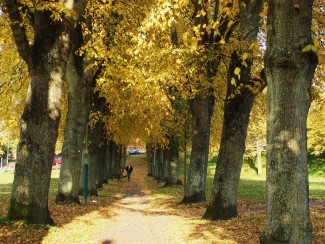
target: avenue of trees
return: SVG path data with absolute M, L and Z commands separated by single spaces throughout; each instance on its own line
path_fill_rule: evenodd
M 0 0 L 0 53 L 1 143 L 5 144 L 8 138 L 19 138 L 15 174 L 8 215 L 10 220 L 23 220 L 38 224 L 53 224 L 48 207 L 48 198 L 53 154 L 62 153 L 62 162 L 56 202 L 80 203 L 80 194 L 85 186 L 89 195 L 97 195 L 97 189 L 110 179 L 120 177 L 126 161 L 126 147 L 140 140 L 147 150 L 148 174 L 167 185 L 184 184 L 183 204 L 206 201 L 206 180 L 209 155 L 218 154 L 212 190 L 212 197 L 203 218 L 214 220 L 226 220 L 237 216 L 237 191 L 244 154 L 249 143 L 259 149 L 266 144 L 267 176 L 267 209 L 265 230 L 261 238 L 262 243 L 312 243 L 312 229 L 309 210 L 307 152 L 318 155 L 324 152 L 324 65 L 324 0 L 170 0 L 127 0 L 74 0 L 58 1 Z M 191 157 L 187 168 L 184 162 L 185 179 L 180 180 L 181 152 Z M 88 186 L 84 185 L 82 179 L 84 165 L 88 165 Z

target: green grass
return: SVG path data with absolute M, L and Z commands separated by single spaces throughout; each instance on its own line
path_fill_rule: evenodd
M 10 171 L 0 171 L 0 182 L 1 186 L 3 184 L 7 184 L 12 183 L 14 175 L 14 171 L 12 170 L 8 170 Z
M 238 199 L 249 199 L 261 201 L 265 201 L 266 190 L 265 173 L 265 168 L 263 168 L 263 175 L 257 175 L 255 171 L 248 166 L 249 165 L 244 164 L 242 169 L 240 182 L 238 190 Z M 323 177 L 311 174 L 309 177 L 310 197 L 312 199 L 325 199 L 325 177 Z M 0 199 L 1 203 L 8 202 L 11 192 L 14 173 L 13 171 L 8 171 L 6 172 L 0 172 Z M 183 186 L 175 186 L 171 187 L 166 187 L 168 188 L 158 187 L 155 193 L 156 193 L 174 196 L 181 198 L 183 194 Z M 207 185 L 207 198 L 210 199 L 211 195 L 211 191 L 213 184 L 213 180 L 215 169 L 215 163 L 211 163 L 213 164 L 209 164 L 208 170 Z M 59 174 L 59 170 L 53 170 L 52 172 L 50 190 L 50 196 L 55 196 L 57 192 Z M 180 179 L 183 180 L 183 168 L 181 168 L 181 172 Z
M 265 200 L 266 192 L 266 175 L 265 168 L 263 168 L 262 175 L 257 175 L 255 171 L 248 166 L 249 165 L 244 164 L 242 168 L 240 181 L 238 191 L 238 199 L 246 199 Z M 309 179 L 310 199 L 325 199 L 325 177 L 317 176 L 310 174 Z M 213 184 L 214 170 L 215 166 L 211 165 L 209 167 L 209 172 L 207 182 L 207 189 L 208 199 L 210 193 L 209 189 L 211 188 Z
M 1 220 L 5 220 L 5 218 L 9 204 L 10 197 L 12 189 L 12 185 L 14 177 L 14 170 L 10 170 L 5 172 L 3 171 L 0 172 L 0 223 L 2 221 Z M 49 196 L 53 198 L 55 198 L 56 194 L 58 190 L 59 172 L 59 170 L 52 170 L 51 181 L 49 192 Z
M 255 200 L 259 201 L 264 202 L 266 197 L 266 173 L 265 164 L 262 168 L 262 175 L 257 175 L 255 170 L 249 167 L 249 165 L 244 163 L 242 169 L 241 173 L 241 177 L 238 190 L 238 199 L 246 199 Z M 320 176 L 313 171 L 311 173 L 309 170 L 309 179 L 310 199 L 320 199 L 325 200 L 325 176 Z M 215 156 L 210 162 L 208 166 L 207 188 L 206 189 L 207 197 L 208 201 L 211 197 L 211 191 L 213 184 L 213 178 L 215 173 L 216 161 Z M 169 195 L 170 194 L 179 197 L 181 197 L 183 193 L 183 186 L 176 186 L 170 190 L 160 187 L 159 187 L 155 193 L 165 194 Z M 181 159 L 180 179 L 183 181 L 184 177 L 183 163 L 183 159 Z

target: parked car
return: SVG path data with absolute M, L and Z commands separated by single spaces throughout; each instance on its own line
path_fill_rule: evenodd
M 62 160 L 62 156 L 60 155 L 55 155 L 52 160 L 53 164 L 53 165 L 60 164 L 61 164 Z
M 146 154 L 146 149 L 139 149 L 138 152 L 138 154 Z
M 127 154 L 134 155 L 135 155 L 139 153 L 137 149 L 134 147 L 130 147 L 127 152 L 129 153 Z

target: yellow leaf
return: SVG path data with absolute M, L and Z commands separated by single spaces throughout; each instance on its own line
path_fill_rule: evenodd
M 199 32 L 199 27 L 198 26 L 194 26 L 193 29 L 194 32 Z
M 247 59 L 248 57 L 248 53 L 244 53 L 242 56 L 242 59 L 243 61 Z
M 212 27 L 210 28 L 215 29 L 216 29 L 219 24 L 219 21 L 215 21 L 217 22 L 213 22 Z
M 230 20 L 227 25 L 228 28 L 230 28 L 234 22 L 231 20 Z
M 246 8 L 246 3 L 242 2 L 241 3 L 242 7 L 245 8 Z
M 241 69 L 238 67 L 236 67 L 234 71 L 234 74 L 238 76 L 240 73 Z
M 236 85 L 236 81 L 235 78 L 231 78 L 231 83 L 232 85 Z
M 314 45 L 310 44 L 308 45 L 306 45 L 302 50 L 302 52 L 312 52 L 316 53 L 317 51 L 317 49 Z

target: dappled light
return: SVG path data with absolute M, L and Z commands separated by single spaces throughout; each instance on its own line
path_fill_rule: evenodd
M 239 186 L 244 188 L 239 193 L 238 211 L 240 216 L 227 221 L 212 221 L 202 220 L 201 217 L 206 209 L 207 203 L 187 204 L 179 204 L 183 190 L 182 186 L 165 187 L 153 179 L 146 176 L 146 160 L 144 156 L 128 157 L 134 168 L 130 182 L 124 177 L 119 180 L 110 180 L 99 192 L 99 197 L 89 197 L 86 206 L 71 204 L 55 204 L 54 200 L 58 182 L 58 170 L 53 170 L 51 183 L 49 208 L 56 225 L 52 227 L 43 225 L 29 225 L 23 222 L 8 222 L 1 226 L 0 243 L 12 243 L 13 240 L 37 243 L 159 243 L 253 243 L 258 243 L 260 234 L 264 226 L 265 210 L 265 199 L 255 199 L 265 192 L 264 181 L 256 181 L 251 178 L 244 179 Z M 315 237 L 313 243 L 320 243 L 324 236 L 323 230 L 325 218 L 324 200 L 312 201 L 311 206 Z M 1 205 L 0 220 L 5 216 L 8 203 L 8 196 L 11 189 L 10 178 L 12 181 L 12 172 L 9 178 L 0 181 L 0 201 Z M 259 184 L 261 188 L 255 197 L 253 192 Z M 321 187 L 322 183 L 316 183 L 314 187 Z M 208 183 L 213 175 L 211 174 Z
M 55 119 L 60 116 L 60 111 L 62 91 L 61 77 L 63 76 L 62 72 L 57 72 L 59 71 L 54 72 L 54 71 L 50 74 L 51 78 L 50 83 L 49 82 L 48 105 L 48 110 L 50 114 L 48 115 L 53 119 Z
M 325 83 L 324 0 L 267 1 L 257 0 L 234 1 L 228 0 L 59 0 L 0 0 L 0 243 L 99 243 L 103 244 L 130 243 L 185 243 L 270 243 L 277 242 L 300 243 L 322 243 L 325 238 L 325 144 L 324 135 Z

